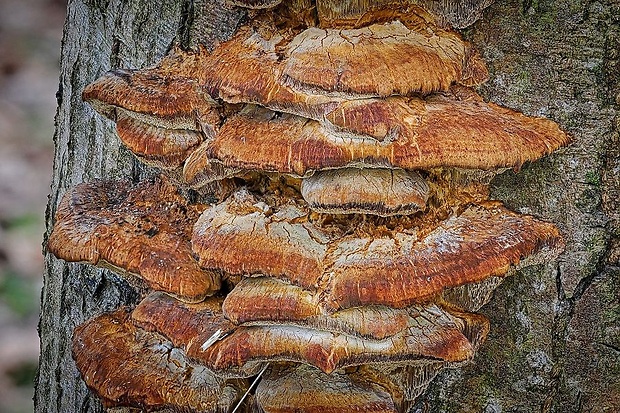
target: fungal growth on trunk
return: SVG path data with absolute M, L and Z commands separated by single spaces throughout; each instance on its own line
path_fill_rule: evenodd
M 146 407 L 153 409 L 171 408 L 176 409 L 188 409 L 192 411 L 228 411 L 240 398 L 246 386 L 242 381 L 226 380 L 212 373 L 208 368 L 191 362 L 183 352 L 173 347 L 171 343 L 161 336 L 138 328 L 129 321 L 129 313 L 121 308 L 115 312 L 97 317 L 78 327 L 74 333 L 73 346 L 74 357 L 89 387 L 99 394 L 105 407 L 125 406 Z
M 57 212 L 54 229 L 48 241 L 48 249 L 57 256 L 68 261 L 84 261 L 120 272 L 130 280 L 153 290 L 164 291 L 184 301 L 198 302 L 218 291 L 221 285 L 219 273 L 200 268 L 191 251 L 191 227 L 206 206 L 200 205 L 190 205 L 177 191 L 175 187 L 166 182 L 144 182 L 134 185 L 126 181 L 102 181 L 89 184 L 80 184 L 63 198 Z
M 251 9 L 244 25 L 228 40 L 209 49 L 183 50 L 176 45 L 155 68 L 111 71 L 87 87 L 82 96 L 99 113 L 115 122 L 120 140 L 144 163 L 161 169 L 165 176 L 145 182 L 99 181 L 81 184 L 67 193 L 60 204 L 48 248 L 56 257 L 108 267 L 138 286 L 143 299 L 137 306 L 98 316 L 75 329 L 73 355 L 84 380 L 107 407 L 128 406 L 148 411 L 221 412 L 406 412 L 439 371 L 471 362 L 492 325 L 478 311 L 491 297 L 494 288 L 520 268 L 555 259 L 565 246 L 557 227 L 531 216 L 515 213 L 489 197 L 488 184 L 495 174 L 536 160 L 569 143 L 569 138 L 552 120 L 531 117 L 483 100 L 473 89 L 489 76 L 480 54 L 449 26 L 466 27 L 490 1 L 470 2 L 468 9 L 433 1 L 230 0 L 231 6 Z

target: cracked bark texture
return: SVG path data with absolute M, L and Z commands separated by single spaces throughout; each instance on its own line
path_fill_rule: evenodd
M 620 148 L 618 108 L 620 104 L 620 4 L 616 1 L 552 0 L 498 1 L 484 12 L 483 19 L 464 32 L 488 62 L 492 78 L 479 89 L 486 99 L 532 115 L 544 115 L 556 121 L 576 139 L 571 146 L 536 163 L 499 175 L 493 182 L 493 196 L 506 202 L 507 207 L 552 221 L 560 227 L 568 244 L 558 262 L 529 268 L 508 279 L 498 288 L 492 301 L 480 310 L 491 319 L 491 333 L 472 363 L 463 369 L 443 371 L 411 411 L 421 412 L 620 412 L 620 185 Z M 55 138 L 56 149 L 55 166 L 47 216 L 49 229 L 60 198 L 70 186 L 99 177 L 139 179 L 153 173 L 138 164 L 131 154 L 120 146 L 112 123 L 100 117 L 79 98 L 83 87 L 109 69 L 123 67 L 141 68 L 156 63 L 175 41 L 186 47 L 203 42 L 210 46 L 216 41 L 231 36 L 244 13 L 223 5 L 223 0 L 167 0 L 160 2 L 141 0 L 73 0 L 69 3 L 63 43 Z M 88 393 L 70 355 L 72 329 L 90 317 L 136 300 L 136 295 L 126 283 L 108 271 L 81 264 L 68 264 L 46 253 L 46 273 L 42 295 L 40 371 L 36 381 L 35 408 L 36 412 L 102 412 L 101 404 Z

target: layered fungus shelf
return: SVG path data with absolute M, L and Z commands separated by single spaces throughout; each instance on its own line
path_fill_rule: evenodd
M 300 0 L 233 2 L 254 9 L 235 35 L 210 51 L 203 47 L 188 51 L 176 47 L 153 69 L 111 71 L 84 89 L 83 99 L 116 124 L 119 138 L 138 159 L 163 171 L 160 178 L 143 181 L 96 181 L 75 186 L 62 200 L 47 248 L 66 261 L 83 261 L 117 271 L 144 295 L 138 306 L 100 315 L 75 329 L 72 354 L 85 381 L 107 407 L 126 406 L 148 410 L 212 412 L 245 411 L 276 412 L 405 412 L 440 370 L 470 362 L 489 331 L 488 319 L 475 312 L 488 301 L 499 282 L 522 267 L 555 259 L 565 246 L 555 225 L 510 211 L 489 197 L 488 182 L 497 173 L 538 159 L 568 143 L 570 138 L 551 120 L 530 117 L 484 100 L 472 89 L 487 79 L 486 65 L 474 48 L 449 27 L 451 11 L 433 2 L 337 2 Z

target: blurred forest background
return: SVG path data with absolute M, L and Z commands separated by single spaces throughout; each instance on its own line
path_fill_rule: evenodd
M 0 413 L 19 413 L 32 412 L 33 382 L 39 355 L 39 341 L 36 328 L 38 319 L 40 292 L 42 284 L 43 264 L 41 240 L 44 229 L 44 214 L 52 169 L 55 97 L 58 86 L 61 35 L 66 9 L 66 0 L 0 0 Z

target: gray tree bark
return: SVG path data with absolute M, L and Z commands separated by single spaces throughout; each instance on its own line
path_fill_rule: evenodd
M 500 286 L 491 302 L 481 310 L 492 321 L 490 336 L 469 367 L 445 371 L 436 380 L 412 411 L 421 412 L 620 412 L 620 148 L 618 108 L 620 101 L 620 4 L 616 1 L 557 0 L 498 1 L 484 12 L 484 18 L 464 33 L 481 51 L 491 70 L 491 80 L 480 89 L 485 98 L 532 115 L 541 115 L 554 119 L 574 137 L 574 144 L 543 160 L 500 175 L 493 183 L 493 195 L 515 210 L 533 214 L 558 224 L 565 237 L 568 247 L 558 262 L 526 269 Z M 97 178 L 139 178 L 154 173 L 140 166 L 129 152 L 120 147 L 112 125 L 80 100 L 81 89 L 106 71 L 118 67 L 145 68 L 160 59 L 175 41 L 187 46 L 204 43 L 209 45 L 232 34 L 244 14 L 217 1 L 168 0 L 157 2 L 142 0 L 74 0 L 69 3 L 63 41 L 55 136 L 56 154 L 47 218 L 49 234 L 58 202 L 68 187 Z M 47 254 L 40 323 L 41 357 L 35 392 L 36 412 L 102 412 L 102 407 L 84 386 L 71 357 L 70 344 L 73 328 L 94 315 L 135 301 L 134 290 L 112 273 L 81 264 L 68 264 Z
M 109 70 L 116 68 L 142 68 L 153 64 L 163 57 L 176 38 L 185 41 L 199 37 L 193 31 L 193 23 L 201 23 L 200 18 L 194 17 L 193 1 L 168 0 L 155 2 L 146 0 L 75 0 L 69 2 L 62 44 L 60 78 L 54 140 L 56 148 L 51 192 L 47 213 L 48 229 L 45 238 L 49 235 L 57 205 L 67 189 L 79 183 L 99 178 L 119 179 L 126 178 L 138 179 L 151 172 L 144 169 L 127 150 L 120 146 L 113 123 L 102 118 L 81 100 L 81 92 L 85 86 Z M 72 331 L 78 325 L 95 315 L 132 302 L 136 298 L 133 290 L 113 273 L 81 264 L 66 263 L 46 253 L 46 270 L 41 301 L 41 315 L 39 329 L 41 340 L 41 352 L 39 370 L 35 385 L 35 411 L 40 412 L 102 412 L 102 406 L 90 393 L 82 381 L 71 357 L 70 347 Z M 203 40 L 212 42 L 216 35 L 226 35 L 235 29 L 240 13 L 233 11 L 210 14 L 210 25 L 200 24 Z

